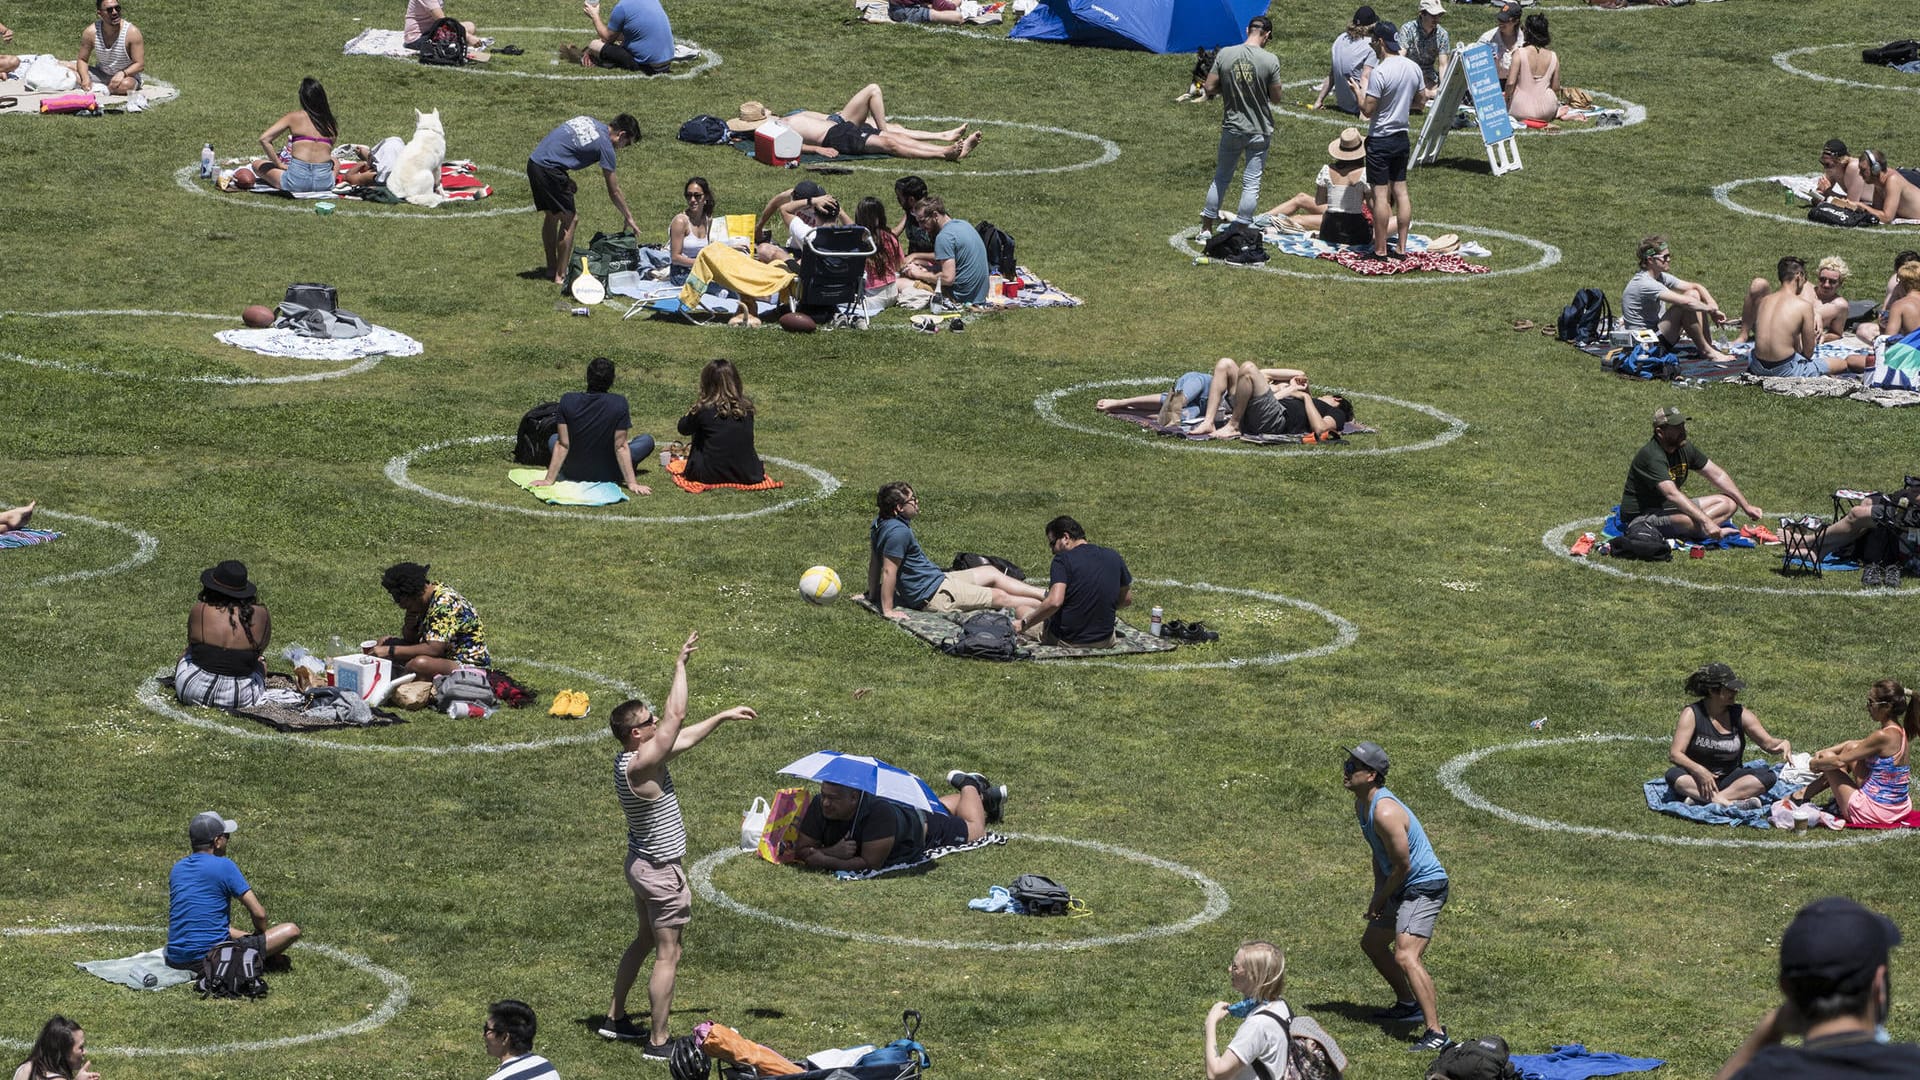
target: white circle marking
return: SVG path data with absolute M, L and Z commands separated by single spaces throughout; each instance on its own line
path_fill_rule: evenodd
M 1775 54 L 1772 58 L 1773 63 L 1787 73 L 1817 81 L 1854 88 L 1913 93 L 1920 93 L 1920 86 L 1901 86 L 1864 82 L 1820 74 L 1802 69 L 1791 63 L 1795 58 L 1823 50 L 1846 49 L 1859 49 L 1863 47 L 1877 47 L 1879 43 L 1837 43 L 1825 45 L 1807 46 L 1783 51 Z
M 1920 590 L 1810 587 L 1806 588 L 1743 585 L 1732 583 L 1700 582 L 1665 574 L 1631 572 L 1614 565 L 1612 557 L 1572 556 L 1565 543 L 1566 536 L 1576 530 L 1586 530 L 1604 524 L 1606 518 L 1602 516 L 1556 525 L 1542 535 L 1542 544 L 1550 553 L 1593 570 L 1625 579 L 1650 582 L 1704 591 L 1723 591 L 1785 596 L 1844 595 L 1866 600 L 1891 599 L 1920 595 Z M 1765 547 L 1756 552 L 1764 558 L 1779 558 L 1779 552 L 1768 553 Z
M 119 371 L 90 364 L 33 358 L 10 352 L 0 351 L 0 359 L 30 366 L 110 378 L 229 386 L 246 385 L 279 385 L 322 381 L 363 373 L 378 365 L 383 357 L 377 355 L 364 358 L 347 367 L 317 372 L 271 377 L 197 375 L 193 376 L 168 376 Z M 71 318 L 107 316 L 152 317 L 174 317 L 233 323 L 238 321 L 234 316 L 176 311 L 118 309 L 114 310 L 80 310 L 41 312 L 9 311 L 0 312 L 0 317 L 43 318 Z
M 74 571 L 51 575 L 26 583 L 21 588 L 36 588 L 102 577 L 134 569 L 152 560 L 157 552 L 158 542 L 154 536 L 141 530 L 75 513 L 41 508 L 36 511 L 35 517 L 43 516 L 57 520 L 69 520 L 122 533 L 133 538 L 136 544 L 136 552 L 127 559 L 104 568 Z

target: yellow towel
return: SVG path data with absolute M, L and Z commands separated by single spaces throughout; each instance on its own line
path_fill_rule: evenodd
M 764 263 L 722 244 L 710 244 L 701 249 L 680 293 L 680 303 L 689 310 L 695 309 L 710 283 L 728 289 L 744 297 L 761 298 L 786 297 L 795 287 L 798 278 L 782 266 Z

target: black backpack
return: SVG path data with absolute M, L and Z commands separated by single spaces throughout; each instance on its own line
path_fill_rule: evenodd
M 706 145 L 724 144 L 730 141 L 732 134 L 725 121 L 719 117 L 703 114 L 690 119 L 681 126 L 678 133 L 678 140 L 690 143 Z
M 1208 240 L 1203 250 L 1207 257 L 1235 264 L 1265 263 L 1269 257 L 1260 234 L 1246 223 L 1237 221 L 1216 230 Z
M 548 402 L 536 405 L 525 413 L 519 425 L 512 457 L 515 462 L 529 466 L 547 466 L 551 461 L 552 452 L 549 444 L 550 437 L 557 435 L 560 422 L 560 408 L 558 403 Z
M 1670 561 L 1672 556 L 1671 548 L 1651 516 L 1642 516 L 1627 524 L 1621 536 L 1611 541 L 1610 550 L 1613 556 L 1650 561 Z
M 260 973 L 263 957 L 259 949 L 236 940 L 231 940 L 213 948 L 202 961 L 200 972 L 194 985 L 203 997 L 257 999 L 267 995 L 269 988 Z
M 429 26 L 423 35 L 417 52 L 421 64 L 451 66 L 465 65 L 468 61 L 467 51 L 468 45 L 464 28 L 459 21 L 449 18 L 441 18 Z
M 1880 47 L 1864 50 L 1861 57 L 1866 64 L 1890 66 L 1908 63 L 1920 58 L 1920 41 L 1908 39 L 1895 41 Z
M 1020 650 L 1011 617 L 1000 611 L 983 611 L 972 614 L 959 624 L 961 629 L 960 637 L 939 647 L 950 656 L 999 661 L 1010 661 L 1018 658 Z
M 975 226 L 984 246 L 989 266 L 1003 278 L 1013 278 L 1017 273 L 1017 265 L 1014 239 L 1008 234 L 988 222 L 982 221 Z
M 1589 287 L 1580 289 L 1575 293 L 1571 303 L 1564 308 L 1559 317 L 1556 336 L 1558 340 L 1579 344 L 1601 338 L 1612 321 L 1610 302 L 1603 290 Z
M 1879 225 L 1881 221 L 1872 213 L 1863 209 L 1843 207 L 1822 200 L 1809 208 L 1807 217 L 1810 222 L 1843 227 L 1870 227 Z
M 1507 1044 L 1497 1036 L 1485 1036 L 1480 1038 L 1456 1044 L 1445 1049 L 1427 1069 L 1426 1076 L 1432 1080 L 1520 1080 L 1521 1074 L 1511 1063 Z
M 1067 889 L 1047 877 L 1035 874 L 1021 874 L 1011 882 L 1009 889 L 1012 899 L 1022 904 L 1029 915 L 1063 915 L 1067 913 L 1073 900 Z
M 1020 581 L 1027 581 L 1026 573 L 1020 567 L 1001 557 L 962 552 L 955 555 L 950 570 L 960 571 L 983 566 L 992 566 L 1007 576 Z

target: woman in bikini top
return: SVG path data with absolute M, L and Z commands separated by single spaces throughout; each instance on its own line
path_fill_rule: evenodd
M 301 108 L 284 115 L 260 136 L 259 141 L 269 157 L 253 163 L 257 180 L 287 191 L 318 191 L 332 188 L 332 148 L 338 137 L 338 128 L 323 87 L 317 79 L 308 76 L 302 80 L 298 95 Z M 283 133 L 290 135 L 283 160 L 274 144 Z
M 1832 746 L 1815 754 L 1810 765 L 1819 777 L 1793 797 L 1796 802 L 1807 801 L 1824 789 L 1833 792 L 1835 812 L 1851 824 L 1890 825 L 1902 823 L 1912 812 L 1908 747 L 1911 736 L 1920 731 L 1920 699 L 1894 679 L 1882 679 L 1871 688 L 1866 708 L 1876 727 L 1871 735 Z

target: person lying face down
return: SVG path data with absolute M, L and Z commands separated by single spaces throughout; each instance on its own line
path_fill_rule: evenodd
M 991 785 L 982 774 L 953 771 L 947 776 L 957 793 L 940 797 L 947 814 L 931 814 L 837 783 L 825 782 L 800 819 L 796 852 L 802 865 L 823 870 L 871 870 L 916 862 L 926 850 L 976 841 L 985 835 L 988 822 L 999 822 L 1006 797 L 1005 785 Z

